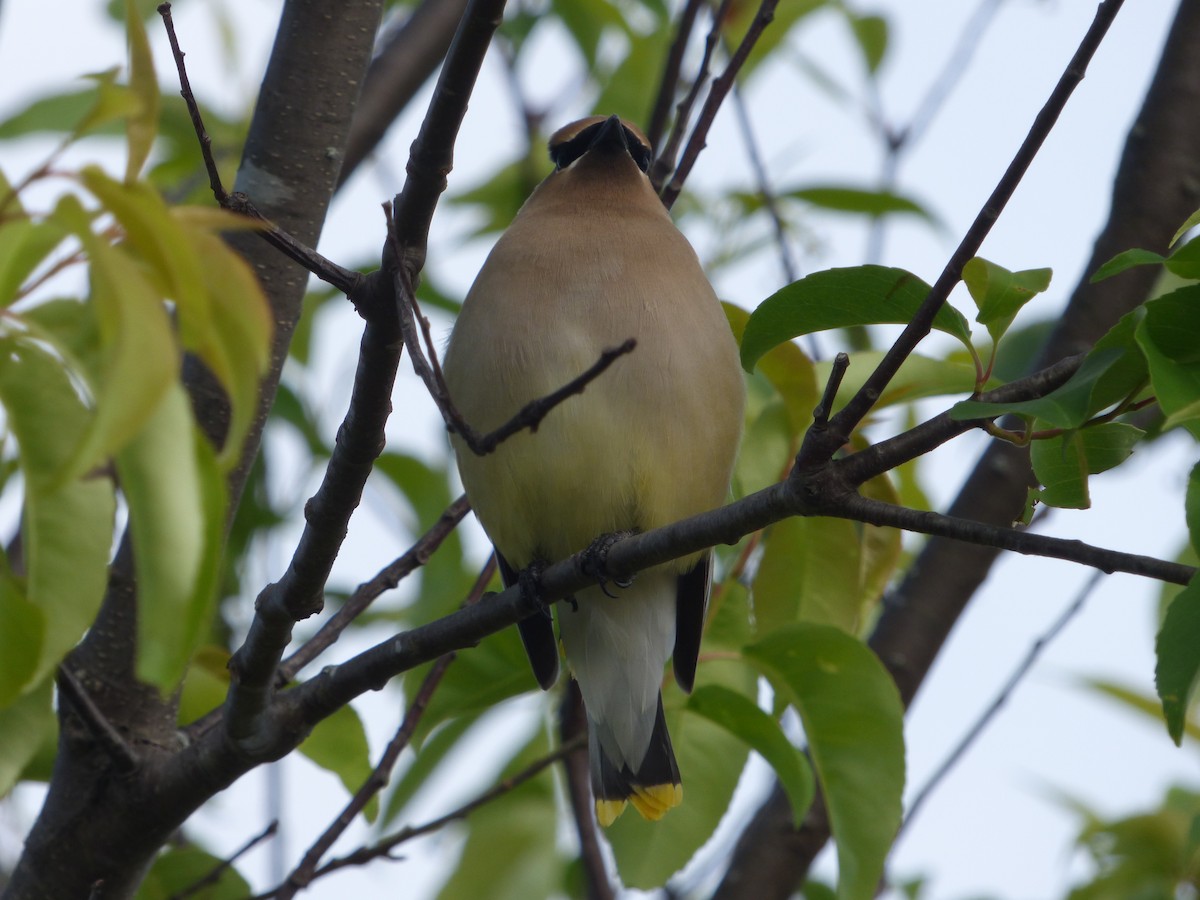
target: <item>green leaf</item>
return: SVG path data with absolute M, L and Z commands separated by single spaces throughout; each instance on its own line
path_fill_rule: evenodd
M 60 362 L 39 346 L 14 337 L 0 338 L 0 400 L 19 447 L 20 466 L 25 476 L 25 504 L 23 530 L 27 577 L 27 598 L 54 627 L 45 629 L 33 684 L 51 672 L 92 623 L 105 591 L 115 509 L 115 494 L 111 482 L 102 476 L 63 481 L 58 476 L 86 429 L 87 413 Z
M 1154 392 L 1163 411 L 1167 416 L 1164 429 L 1182 425 L 1194 436 L 1200 438 L 1200 343 L 1195 339 L 1200 332 L 1200 285 L 1189 285 L 1148 302 L 1145 307 L 1145 316 L 1137 328 L 1136 339 L 1146 357 Z
M 1102 679 L 1085 679 L 1083 683 L 1090 688 L 1119 702 L 1128 708 L 1145 715 L 1161 725 L 1164 721 L 1162 705 L 1158 698 L 1141 692 L 1133 688 Z M 1184 723 L 1183 734 L 1193 740 L 1200 740 L 1200 722 L 1197 722 L 1194 716 L 1188 716 Z
M 1169 734 L 1176 744 L 1180 744 L 1187 719 L 1187 712 L 1194 696 L 1200 671 L 1200 578 L 1193 578 L 1187 587 L 1177 595 L 1168 608 L 1156 640 L 1157 664 L 1155 674 L 1156 689 L 1162 704 Z
M 250 886 L 234 867 L 228 866 L 226 861 L 194 846 L 170 847 L 157 857 L 136 894 L 134 900 L 171 900 L 178 897 L 214 872 L 220 871 L 215 881 L 197 892 L 186 895 L 197 900 L 242 900 L 253 892 Z
M 933 223 L 934 218 L 921 204 L 910 198 L 889 191 L 871 190 L 842 185 L 814 185 L 796 188 L 783 192 L 781 196 L 788 197 L 833 211 L 865 215 L 876 218 L 892 214 L 913 214 Z
M 1012 272 L 980 257 L 975 257 L 963 267 L 962 277 L 979 311 L 975 319 L 986 327 L 994 342 L 998 342 L 1011 325 L 1021 307 L 1035 296 L 1049 288 L 1052 272 L 1047 268 Z
M 664 710 L 683 783 L 683 805 L 655 823 L 644 820 L 630 808 L 605 833 L 612 848 L 622 881 L 629 887 L 649 890 L 662 886 L 670 876 L 683 867 L 709 839 L 726 813 L 749 752 L 744 742 L 710 720 L 687 710 L 685 696 L 672 679 L 663 689 Z M 710 685 L 719 685 L 750 698 L 757 697 L 757 679 L 751 668 L 736 660 L 708 660 L 698 668 L 697 692 Z
M 47 676 L 36 688 L 27 692 L 15 702 L 5 708 L 0 708 L 0 798 L 5 797 L 20 778 L 27 766 L 35 757 L 47 736 L 53 734 L 55 729 L 55 716 L 53 708 L 53 679 Z
M 97 85 L 93 95 L 93 103 L 84 116 L 76 125 L 71 135 L 72 140 L 89 132 L 97 131 L 137 114 L 141 105 L 136 95 L 128 88 L 115 82 L 119 69 L 115 67 L 86 77 Z
M 205 360 L 224 359 L 224 370 L 218 375 L 230 399 L 231 417 L 228 432 L 220 456 L 221 465 L 227 471 L 237 464 L 246 437 L 251 429 L 257 410 L 260 379 L 268 368 L 273 324 L 268 302 L 257 279 L 248 264 L 219 237 L 205 229 L 213 226 L 193 223 L 183 210 L 177 209 L 171 211 L 201 265 L 204 289 L 209 301 L 212 317 L 211 343 L 195 348 Z
M 849 22 L 864 59 L 868 71 L 872 76 L 876 73 L 885 55 L 888 44 L 888 23 L 883 17 L 876 15 L 859 16 L 849 12 Z
M 1200 279 L 1200 238 L 1194 238 L 1172 252 L 1165 262 L 1166 268 L 1171 272 L 1179 277 L 1191 280 Z
M 207 444 L 194 432 L 189 401 L 181 386 L 173 381 L 157 410 L 141 431 L 116 457 L 117 468 L 128 504 L 139 596 L 137 672 L 141 679 L 165 691 L 171 691 L 181 679 L 189 661 L 206 632 L 214 598 L 225 503 L 223 483 Z
M 130 90 L 139 103 L 138 110 L 129 116 L 126 127 L 128 156 L 125 178 L 128 183 L 137 178 L 151 150 L 158 131 L 158 118 L 161 96 L 155 72 L 153 59 L 143 20 L 137 13 L 137 0 L 126 0 L 126 28 L 129 52 L 129 76 Z
M 1089 279 L 1089 283 L 1096 283 L 1137 266 L 1162 264 L 1167 259 L 1160 254 L 1147 250 L 1135 248 L 1121 252 L 1100 267 Z
M 1036 496 L 1050 507 L 1081 509 L 1090 508 L 1088 476 L 1114 467 L 1128 458 L 1134 446 L 1144 433 L 1141 429 L 1122 423 L 1105 423 L 1032 443 L 1031 460 L 1035 474 L 1043 488 Z
M 90 262 L 91 303 L 99 330 L 102 357 L 99 372 L 92 372 L 95 414 L 62 476 L 74 478 L 102 462 L 125 446 L 155 413 L 169 386 L 177 380 L 180 360 L 171 322 L 163 305 L 161 294 L 147 281 L 138 265 L 120 247 L 114 247 L 92 232 L 89 218 L 76 198 L 68 194 L 60 202 L 54 215 L 82 241 Z
M 440 900 L 474 900 L 485 897 L 491 900 L 525 900 L 529 898 L 553 896 L 559 886 L 562 863 L 556 844 L 556 822 L 553 777 L 550 770 L 544 770 L 534 777 L 474 811 L 467 821 L 469 831 L 460 862 L 438 896 Z M 541 729 L 505 768 L 503 777 L 510 777 L 550 751 L 546 735 Z
M 360 716 L 351 706 L 343 706 L 316 726 L 308 737 L 298 747 L 299 751 L 317 765 L 336 775 L 350 794 L 354 794 L 367 781 L 374 769 L 370 756 L 368 740 Z M 374 821 L 378 815 L 379 804 L 377 794 L 362 812 L 368 821 Z
M 845 519 L 818 517 L 792 517 L 773 524 L 764 535 L 762 558 L 753 583 L 754 612 L 758 633 L 762 637 L 782 627 L 801 621 L 833 625 L 852 634 L 858 628 L 861 549 L 855 523 Z
M 67 93 L 55 94 L 37 99 L 7 119 L 0 123 L 0 141 L 37 134 L 58 134 L 74 132 L 96 102 L 97 98 L 94 88 Z M 119 131 L 113 119 L 108 130 L 115 134 Z
M 0 216 L 0 307 L 8 307 L 19 295 L 22 284 L 65 237 L 63 230 L 53 221 L 34 221 L 27 214 L 16 197 L 11 194 L 11 185 L 0 172 L 0 198 L 9 197 L 8 202 Z
M 1173 236 L 1170 242 L 1170 246 L 1174 246 L 1177 241 L 1193 228 L 1200 224 L 1200 208 L 1189 216 Z
M 819 399 L 818 376 L 814 364 L 800 348 L 791 342 L 784 342 L 769 350 L 758 360 L 757 370 L 774 389 L 787 411 L 791 436 L 797 438 L 805 432 L 811 422 L 813 410 Z M 742 308 L 723 302 L 722 306 L 736 340 L 741 343 L 750 314 Z
M 1185 495 L 1185 516 L 1189 534 L 1189 538 L 1192 550 L 1200 554 L 1200 462 L 1190 471 Z
M 900 824 L 904 778 L 903 709 L 894 684 L 878 659 L 861 642 L 828 625 L 800 624 L 782 629 L 744 650 L 747 658 L 759 666 L 779 694 L 795 706 L 802 719 L 811 754 L 829 812 L 833 836 L 837 844 L 839 876 L 838 895 L 843 900 L 874 898 L 889 848 Z
M 724 687 L 713 685 L 698 690 L 688 699 L 687 708 L 722 727 L 757 751 L 773 768 L 790 801 L 795 826 L 799 827 L 811 804 L 815 793 L 814 776 L 804 754 L 791 744 L 776 721 L 743 695 Z
M 0 576 L 0 675 L 0 710 L 17 698 L 28 684 L 37 668 L 46 622 L 41 610 L 26 598 L 22 584 L 11 572 L 6 558 Z
M 875 324 L 906 324 L 913 318 L 930 289 L 925 282 L 905 270 L 873 265 L 817 272 L 782 288 L 757 307 L 747 324 L 741 346 L 741 362 L 746 371 L 751 371 L 761 356 L 776 345 L 804 334 L 830 329 Z M 969 347 L 969 327 L 964 317 L 950 305 L 943 305 L 935 318 L 933 327 L 957 338 Z
M 996 404 L 977 401 L 961 401 L 950 409 L 952 419 L 992 418 L 1010 413 L 1032 419 L 1041 419 L 1053 427 L 1067 429 L 1077 428 L 1098 413 L 1131 396 L 1144 386 L 1148 375 L 1146 359 L 1134 339 L 1146 310 L 1139 308 L 1125 316 L 1097 342 L 1073 376 L 1064 384 L 1044 397 L 1035 400 L 1006 404 Z

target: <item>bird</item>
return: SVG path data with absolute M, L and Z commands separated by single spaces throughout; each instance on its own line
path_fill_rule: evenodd
M 552 409 L 536 429 L 511 436 L 488 455 L 475 455 L 457 433 L 450 437 L 468 500 L 494 548 L 506 587 L 530 566 L 555 562 L 593 546 L 601 536 L 649 530 L 722 505 L 727 499 L 744 416 L 745 391 L 735 338 L 696 252 L 673 222 L 647 176 L 653 150 L 641 130 L 616 116 L 591 116 L 561 127 L 548 141 L 554 170 L 536 187 L 495 245 L 465 297 L 444 354 L 443 377 L 452 402 L 472 427 L 485 433 L 510 420 L 525 404 L 549 394 L 594 365 L 603 351 L 633 337 L 636 346 L 574 396 Z M 608 827 L 631 803 L 644 818 L 657 820 L 682 801 L 682 782 L 664 716 L 661 691 L 667 659 L 672 656 L 675 679 L 686 692 L 693 688 L 712 574 L 711 550 L 642 571 L 629 584 L 588 586 L 557 607 L 562 646 L 583 698 L 588 723 L 590 779 L 598 822 Z M 537 682 L 547 691 L 558 680 L 559 650 L 548 606 L 517 624 Z

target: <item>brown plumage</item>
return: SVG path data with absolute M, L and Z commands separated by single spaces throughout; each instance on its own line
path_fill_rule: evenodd
M 720 305 L 691 247 L 671 221 L 645 175 L 651 151 L 640 132 L 616 118 L 591 117 L 564 127 L 550 139 L 550 153 L 558 168 L 536 189 L 491 252 L 466 299 L 446 353 L 444 372 L 453 400 L 474 428 L 487 431 L 510 419 L 524 404 L 553 391 L 594 364 L 602 351 L 633 336 L 638 346 L 577 395 L 552 411 L 535 433 L 519 433 L 488 456 L 477 457 L 455 439 L 459 468 L 474 510 L 504 561 L 505 582 L 534 561 L 553 562 L 586 548 L 601 534 L 658 527 L 724 503 L 742 424 L 744 395 L 736 347 Z M 676 674 L 685 689 L 691 689 L 710 580 L 711 555 L 706 552 L 642 573 L 625 590 L 610 586 L 614 599 L 595 587 L 579 592 L 576 606 L 559 604 L 558 618 L 567 659 L 580 685 L 588 712 L 593 784 L 600 821 L 608 825 L 630 800 L 648 818 L 657 818 L 681 799 L 680 779 L 662 713 L 660 690 L 664 664 L 674 649 Z M 539 683 L 548 688 L 557 676 L 558 656 L 549 613 L 521 622 L 522 637 Z

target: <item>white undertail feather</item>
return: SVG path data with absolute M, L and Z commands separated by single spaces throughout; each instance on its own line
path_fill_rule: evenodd
M 591 726 L 609 759 L 636 772 L 643 762 L 653 729 L 665 664 L 671 652 L 675 636 L 675 576 L 660 570 L 642 573 L 629 588 L 608 587 L 613 596 L 607 596 L 597 587 L 578 592 L 576 609 L 564 602 L 559 611 L 561 634 L 568 662 L 580 686 Z

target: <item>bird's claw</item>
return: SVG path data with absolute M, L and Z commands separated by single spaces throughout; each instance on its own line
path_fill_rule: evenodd
M 633 582 L 633 577 L 610 577 L 607 568 L 607 556 L 612 547 L 635 532 L 628 531 L 601 535 L 581 553 L 579 567 L 581 573 L 594 578 L 605 595 L 613 600 L 617 597 L 607 588 L 610 583 L 622 589 L 628 588 Z

